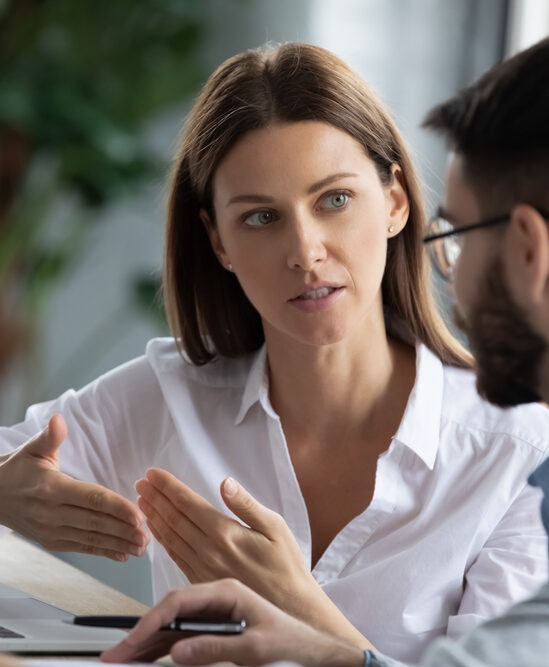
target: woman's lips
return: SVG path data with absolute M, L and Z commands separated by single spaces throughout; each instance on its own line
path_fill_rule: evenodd
M 290 299 L 289 303 L 293 306 L 304 312 L 318 312 L 330 308 L 343 293 L 344 287 L 324 286 L 303 293 L 294 298 Z
M 309 299 L 315 299 L 324 298 L 337 289 L 338 288 L 332 287 L 323 287 L 304 293 L 296 298 L 302 300 Z

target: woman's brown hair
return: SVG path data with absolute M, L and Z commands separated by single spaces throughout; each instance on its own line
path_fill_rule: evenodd
M 257 350 L 263 343 L 264 337 L 260 316 L 245 295 L 235 276 L 219 265 L 199 214 L 203 208 L 215 225 L 212 198 L 212 182 L 217 166 L 233 145 L 249 131 L 266 127 L 277 122 L 321 121 L 345 131 L 359 142 L 376 165 L 382 183 L 387 186 L 393 177 L 390 165 L 399 164 L 410 203 L 409 219 L 402 232 L 388 241 L 387 262 L 382 287 L 384 308 L 405 324 L 412 337 L 424 343 L 444 362 L 460 366 L 470 366 L 470 356 L 446 328 L 432 296 L 429 265 L 422 243 L 425 221 L 420 187 L 405 145 L 389 114 L 362 78 L 335 55 L 321 47 L 300 43 L 288 43 L 244 52 L 225 61 L 210 77 L 201 91 L 187 119 L 175 161 L 169 205 L 165 248 L 164 297 L 169 323 L 182 351 L 194 364 L 205 364 L 218 355 L 238 357 Z

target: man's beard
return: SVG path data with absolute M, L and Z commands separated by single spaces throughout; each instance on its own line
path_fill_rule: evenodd
M 547 343 L 530 325 L 522 308 L 516 304 L 509 290 L 505 277 L 504 268 L 500 258 L 496 258 L 480 280 L 478 297 L 466 320 L 456 306 L 454 310 L 454 322 L 467 335 L 476 364 L 477 378 L 477 387 L 479 394 L 491 402 L 504 407 L 540 401 L 540 376 L 543 358 L 547 351 Z

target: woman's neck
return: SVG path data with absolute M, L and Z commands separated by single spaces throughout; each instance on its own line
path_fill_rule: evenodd
M 362 335 L 353 346 L 347 342 L 329 346 L 315 347 L 289 343 L 280 339 L 267 341 L 270 381 L 270 399 L 286 430 L 302 433 L 306 440 L 314 441 L 320 446 L 333 446 L 334 437 L 340 438 L 347 433 L 347 439 L 352 440 L 365 432 L 386 431 L 399 423 L 415 378 L 415 355 L 412 347 L 387 339 L 384 329 L 382 335 Z

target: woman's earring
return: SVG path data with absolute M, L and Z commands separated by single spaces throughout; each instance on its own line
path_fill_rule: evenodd
M 394 225 L 390 225 L 392 226 L 389 226 L 388 231 L 390 234 L 393 234 L 395 230 L 395 229 Z
M 232 263 L 228 263 L 227 268 L 230 272 L 233 272 L 233 267 Z

